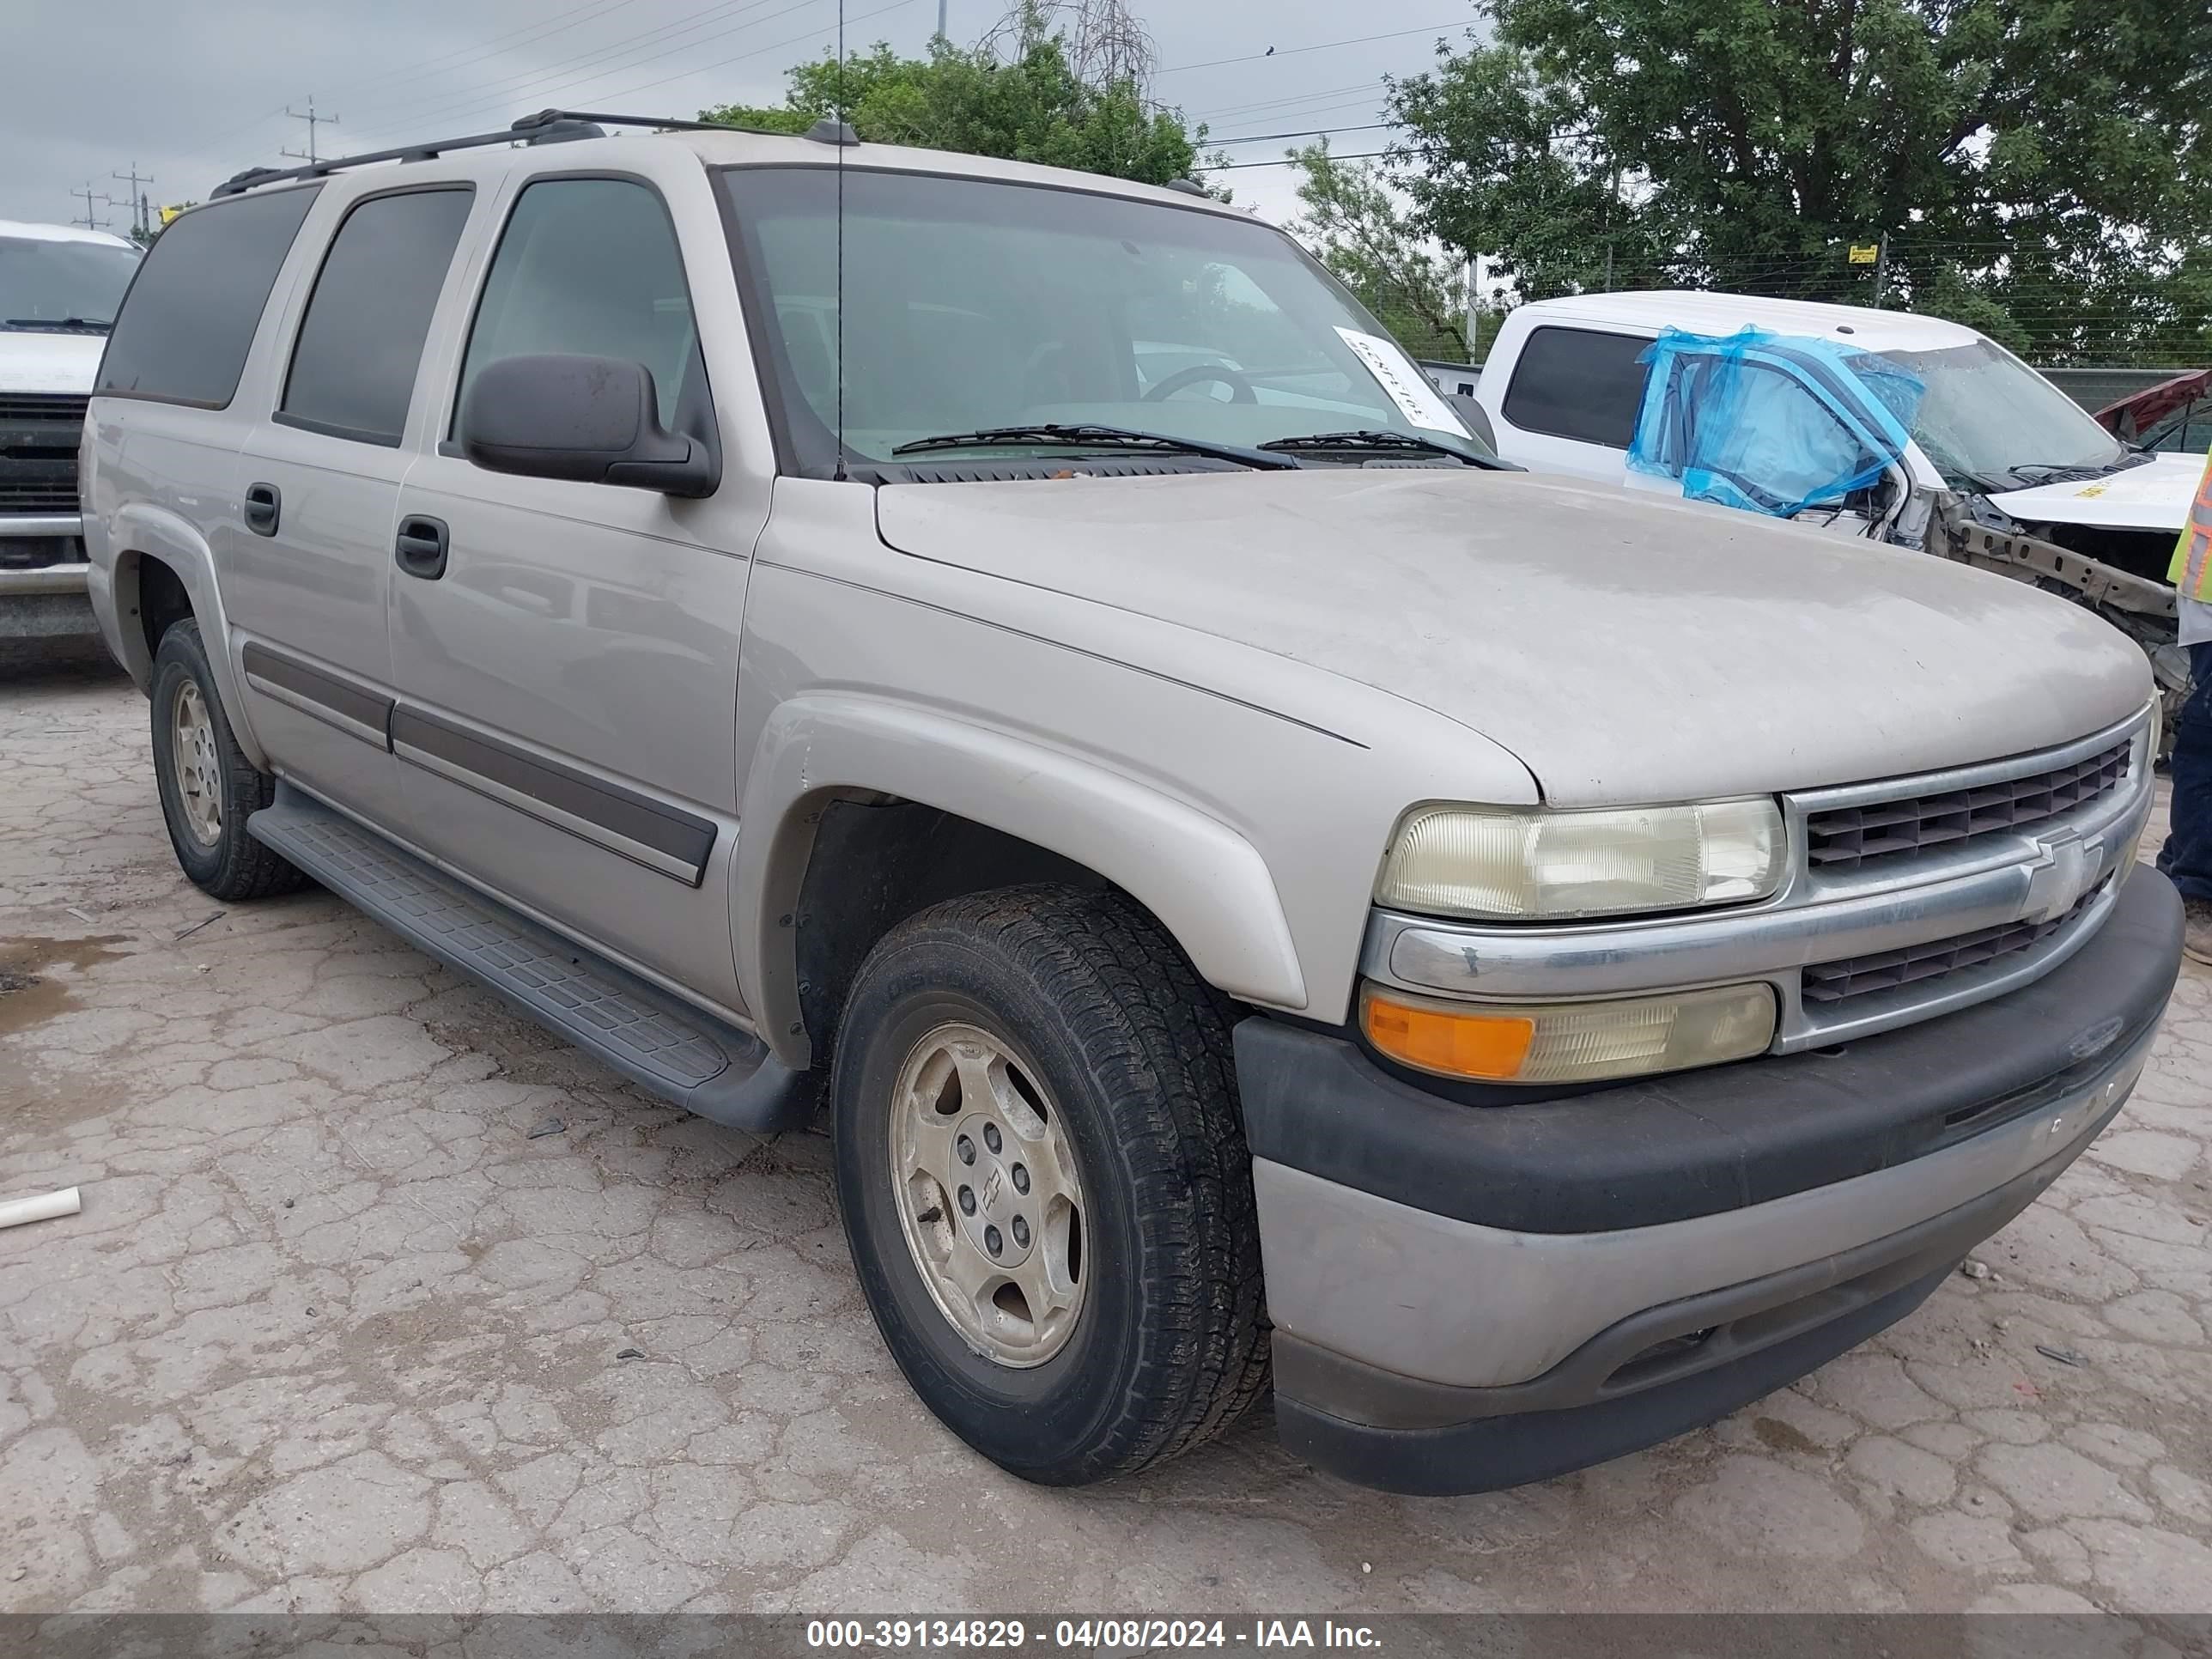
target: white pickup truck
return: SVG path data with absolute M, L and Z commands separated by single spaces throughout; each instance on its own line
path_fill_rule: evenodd
M 64 642 L 90 646 L 97 632 L 88 600 L 78 494 L 78 451 L 89 393 L 112 320 L 139 262 L 139 249 L 120 237 L 83 228 L 0 221 L 0 664 L 40 657 Z
M 1703 417 L 1697 459 L 1718 463 L 1703 495 L 1941 554 L 2059 590 L 2085 603 L 2143 644 L 2170 694 L 2186 685 L 2186 664 L 2174 641 L 2175 596 L 2164 571 L 2205 462 L 2203 454 L 2146 453 L 2112 436 L 2041 375 L 1986 337 L 1957 323 L 1908 313 L 1718 293 L 1658 291 L 1574 296 L 1523 304 L 1508 314 L 1479 374 L 1430 368 L 1439 389 L 1478 403 L 1502 458 L 1528 468 L 1677 494 L 1698 494 L 1660 453 Z M 1822 452 L 1847 455 L 1862 447 L 1876 481 L 1789 512 L 1801 498 L 1776 483 Z M 1733 404 L 1733 431 L 1708 370 L 1748 328 L 1771 342 L 1749 366 L 1761 384 Z M 1902 385 L 1908 417 L 1888 420 L 1885 441 L 1883 398 Z M 1864 371 L 1833 373 L 1838 362 L 1856 360 Z

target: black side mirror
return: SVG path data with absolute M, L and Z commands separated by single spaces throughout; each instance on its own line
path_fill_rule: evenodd
M 711 445 L 659 426 L 654 377 L 642 363 L 615 358 L 550 354 L 507 357 L 489 364 L 478 374 L 462 404 L 459 434 L 463 453 L 486 470 L 517 475 L 639 487 L 679 497 L 708 496 L 720 483 L 720 459 Z

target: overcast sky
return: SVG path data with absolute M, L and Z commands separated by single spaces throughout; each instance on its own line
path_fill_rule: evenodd
M 248 165 L 292 166 L 278 152 L 306 148 L 308 127 L 285 110 L 335 114 L 339 123 L 314 130 L 323 155 L 491 129 L 546 106 L 690 116 L 704 105 L 780 99 L 787 67 L 824 51 L 835 39 L 838 0 L 387 0 L 335 5 L 312 0 L 8 0 L 7 49 L 0 57 L 0 217 L 57 222 L 85 216 L 82 186 L 125 200 L 131 187 L 110 175 L 137 167 L 155 204 L 204 198 L 220 179 Z M 1382 76 L 1425 68 L 1439 36 L 1459 38 L 1474 10 L 1469 0 L 1133 0 L 1157 40 L 1162 71 L 1154 90 L 1224 137 L 1376 121 Z M 844 0 L 850 46 L 884 40 L 904 52 L 918 52 L 935 28 L 937 0 Z M 1238 199 L 1280 221 L 1297 212 L 1283 167 L 1251 167 L 1231 174 Z M 948 33 L 957 40 L 974 40 L 1006 11 L 1006 0 L 949 0 Z M 1383 132 L 1346 131 L 1334 142 L 1346 153 L 1379 148 Z M 1273 161 L 1284 143 L 1233 145 L 1237 159 Z M 94 214 L 127 228 L 128 210 L 94 203 Z

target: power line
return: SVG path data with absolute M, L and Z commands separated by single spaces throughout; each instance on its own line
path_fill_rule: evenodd
M 1261 52 L 1168 67 L 1156 72 L 1161 75 L 1296 55 L 1421 34 L 1432 34 L 1462 26 L 1457 20 L 1433 25 L 1287 49 L 1270 49 Z
M 751 58 L 830 33 L 830 28 L 818 28 L 750 52 L 652 82 L 605 94 L 611 98 L 623 98 Z M 890 3 L 854 16 L 850 21 L 855 23 L 866 21 L 915 3 L 916 0 L 891 0 Z
M 812 40 L 835 30 L 833 23 L 712 63 L 700 65 L 649 82 L 615 90 L 595 90 L 589 94 L 593 100 L 612 101 L 726 67 Z M 748 23 L 736 25 L 675 50 L 692 50 L 709 40 L 768 22 L 817 1 L 801 0 L 799 3 Z M 434 113 L 422 121 L 442 121 L 456 115 L 511 102 L 514 93 L 496 94 L 492 100 Z M 850 18 L 850 22 L 863 22 L 914 3 L 916 0 L 891 0 L 890 3 Z M 573 76 L 562 83 L 563 88 L 593 81 L 593 76 Z M 650 58 L 627 65 L 634 69 L 654 59 Z M 655 57 L 667 57 L 673 52 L 661 52 Z
M 1195 167 L 1194 171 L 1238 170 L 1246 168 L 1293 166 L 1297 164 L 1292 159 L 1286 157 L 1280 160 L 1229 162 L 1206 165 Z M 1330 159 L 1334 161 L 1341 161 L 1380 159 L 1389 155 L 1389 150 L 1375 151 L 1340 155 L 1332 154 Z
M 395 77 L 426 72 L 444 73 L 512 52 L 520 46 L 537 44 L 562 33 L 626 9 L 637 0 L 587 0 L 586 3 L 460 49 L 446 58 L 419 68 L 408 66 L 377 74 L 343 89 L 358 90 Z
M 1197 112 L 1197 117 L 1206 118 L 1233 116 L 1250 118 L 1254 111 L 1279 109 L 1285 106 L 1312 102 L 1323 99 L 1356 94 L 1364 94 L 1379 91 L 1385 82 L 1378 78 L 1340 87 L 1318 89 L 1218 106 Z
M 766 17 L 731 23 L 731 27 L 643 57 L 632 57 L 619 64 L 609 62 L 656 41 L 690 33 L 722 17 L 754 12 L 772 0 L 723 0 L 723 3 L 699 8 L 669 23 L 565 59 L 508 75 L 455 97 L 452 90 L 403 101 L 381 110 L 379 132 L 415 131 L 464 113 L 511 105 L 526 94 L 534 99 L 617 71 L 697 48 L 709 40 L 774 20 L 819 0 L 802 0 Z
M 1324 102 L 1297 102 L 1285 107 L 1268 107 L 1234 112 L 1225 116 L 1185 117 L 1203 125 L 1250 125 L 1259 122 L 1297 118 L 1325 120 L 1341 112 L 1346 122 L 1355 120 L 1361 115 L 1379 114 L 1375 100 L 1368 98 Z
M 548 35 L 562 30 L 545 27 L 583 11 L 598 11 L 600 15 L 634 3 L 635 0 L 586 0 L 585 3 L 562 13 L 476 42 L 426 64 L 410 64 L 368 76 L 356 82 L 343 83 L 336 89 L 341 93 L 357 91 L 398 76 L 444 72 L 459 65 L 456 60 L 468 56 L 478 47 L 490 46 L 543 28 Z M 288 106 L 280 106 L 240 125 L 215 132 L 193 150 L 183 152 L 187 159 L 198 160 L 209 155 L 216 147 L 289 112 Z
M 1209 145 L 1229 145 L 1311 137 L 1324 137 L 1333 133 L 1361 131 L 1397 128 L 1404 124 L 1385 121 L 1351 125 L 1345 125 L 1229 137 L 1215 137 L 1209 136 L 1205 142 Z

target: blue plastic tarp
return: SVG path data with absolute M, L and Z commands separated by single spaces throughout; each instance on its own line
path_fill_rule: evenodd
M 1627 464 L 1638 471 L 1679 480 L 1685 496 L 1787 519 L 1817 504 L 1836 504 L 1881 478 L 1902 457 L 1923 390 L 1919 378 L 1886 359 L 1821 339 L 1747 329 L 1729 337 L 1712 337 L 1668 329 L 1641 356 L 1650 372 Z

